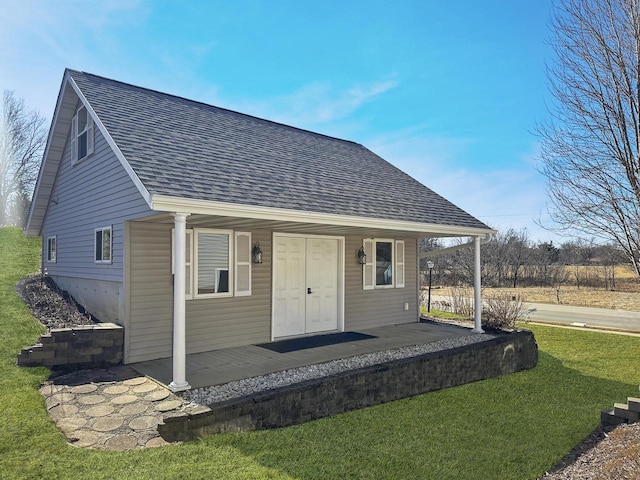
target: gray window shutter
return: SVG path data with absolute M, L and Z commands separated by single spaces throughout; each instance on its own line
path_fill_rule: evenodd
M 251 296 L 251 232 L 235 232 L 235 253 L 234 257 L 235 261 L 235 296 Z
M 94 122 L 91 116 L 87 110 L 87 156 L 94 152 Z
M 395 284 L 396 288 L 405 288 L 405 244 L 403 240 L 397 240 L 395 247 L 396 248 L 395 259 L 396 264 L 395 267 Z
M 373 239 L 363 239 L 363 245 L 366 256 L 366 262 L 363 266 L 363 290 L 369 290 L 374 289 L 376 280 L 375 273 L 375 261 L 374 248 L 375 244 Z
M 71 161 L 72 165 L 76 163 L 78 159 L 77 156 L 77 133 L 78 135 L 77 126 L 77 114 L 72 118 L 71 139 Z

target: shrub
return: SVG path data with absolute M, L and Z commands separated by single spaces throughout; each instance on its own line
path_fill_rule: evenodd
M 482 323 L 483 329 L 490 331 L 503 330 L 514 330 L 517 321 L 528 321 L 531 311 L 527 308 L 522 297 L 518 296 L 513 296 L 506 292 L 502 293 L 496 293 L 488 295 L 484 298 L 483 306 Z
M 474 294 L 472 289 L 462 287 L 452 287 L 450 291 L 450 300 L 451 312 L 468 317 L 474 317 Z

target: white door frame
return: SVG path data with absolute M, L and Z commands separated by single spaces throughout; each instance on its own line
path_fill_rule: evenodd
M 270 327 L 271 333 L 271 341 L 275 340 L 273 326 L 275 315 L 275 304 L 276 266 L 275 257 L 276 237 L 294 237 L 307 239 L 316 238 L 337 240 L 338 260 L 338 272 L 337 299 L 338 331 L 344 332 L 345 290 L 345 237 L 341 236 L 317 235 L 299 234 L 274 232 L 272 236 L 272 257 L 271 310 L 271 323 Z

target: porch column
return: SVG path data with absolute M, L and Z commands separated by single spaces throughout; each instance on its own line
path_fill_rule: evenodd
M 174 221 L 174 249 L 173 253 L 174 261 L 174 275 L 173 298 L 174 303 L 173 322 L 173 379 L 169 386 L 170 389 L 175 392 L 192 388 L 186 380 L 186 324 L 185 311 L 186 259 L 186 219 L 189 213 L 173 213 Z
M 480 251 L 481 237 L 478 236 L 474 238 L 474 325 L 473 332 L 480 333 L 484 333 L 481 324 L 482 305 L 481 290 L 481 268 Z

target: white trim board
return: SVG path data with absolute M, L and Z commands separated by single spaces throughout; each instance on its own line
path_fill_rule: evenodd
M 169 212 L 178 211 L 186 211 L 192 214 L 214 215 L 265 220 L 286 221 L 298 223 L 311 223 L 352 227 L 371 228 L 438 234 L 449 236 L 477 236 L 495 232 L 494 230 L 468 227 L 443 225 L 365 217 L 361 217 L 267 207 L 190 199 L 157 195 L 151 195 L 151 206 L 152 210 Z

